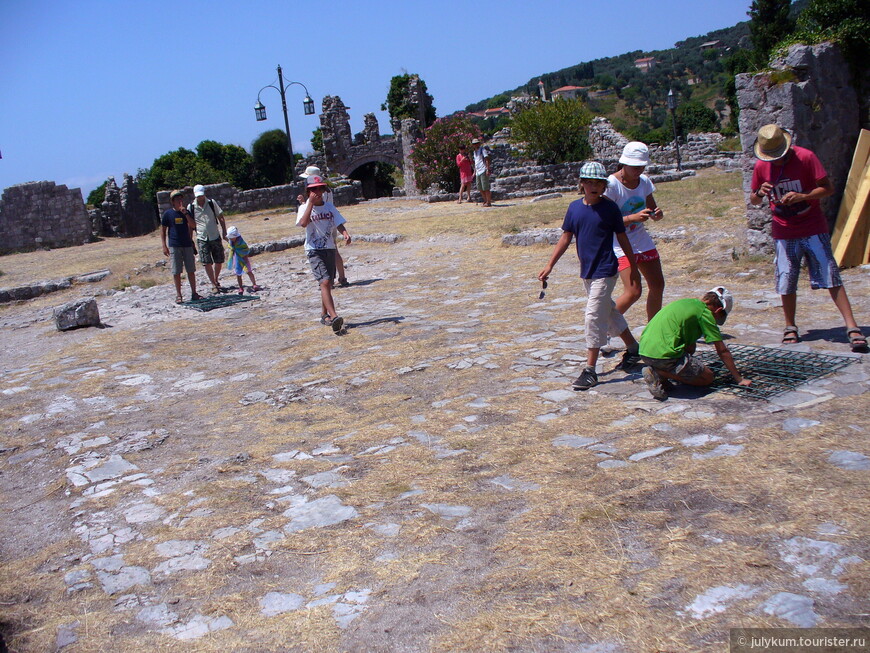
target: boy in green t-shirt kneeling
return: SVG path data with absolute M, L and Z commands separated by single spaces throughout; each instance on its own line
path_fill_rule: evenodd
M 723 341 L 719 326 L 723 325 L 733 306 L 733 297 L 724 287 L 718 286 L 703 295 L 701 299 L 683 299 L 672 302 L 659 311 L 648 323 L 641 338 L 639 353 L 646 366 L 643 370 L 643 377 L 651 394 L 658 400 L 666 400 L 670 380 L 677 381 L 696 386 L 708 386 L 714 381 L 714 374 L 711 369 L 693 357 L 696 347 L 696 342 L 703 334 L 706 344 L 713 344 L 719 357 L 739 385 L 748 386 L 751 382 L 739 373 L 730 352 Z

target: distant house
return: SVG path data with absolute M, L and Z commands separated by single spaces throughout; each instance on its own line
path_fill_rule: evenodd
M 719 49 L 723 48 L 721 40 L 714 40 L 708 42 L 702 43 L 698 48 L 702 51 Z
M 642 58 L 636 59 L 634 63 L 635 67 L 642 71 L 642 72 L 646 72 L 652 69 L 656 63 L 655 57 L 646 57 Z
M 503 107 L 487 109 L 481 111 L 467 113 L 466 115 L 478 118 L 497 118 L 503 115 L 510 115 L 510 111 Z
M 560 98 L 563 99 L 575 99 L 583 92 L 587 91 L 590 87 L 588 86 L 575 86 L 567 85 L 554 90 L 551 93 L 552 99 Z
M 510 115 L 510 111 L 503 107 L 498 107 L 496 108 L 486 109 L 484 112 L 486 118 L 497 118 L 503 115 Z

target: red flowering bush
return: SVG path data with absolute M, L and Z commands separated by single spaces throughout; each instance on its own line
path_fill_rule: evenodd
M 434 184 L 446 192 L 457 192 L 460 186 L 459 171 L 455 161 L 461 144 L 468 148 L 468 156 L 472 155 L 471 139 L 482 137 L 480 131 L 464 113 L 438 119 L 425 130 L 423 138 L 417 140 L 412 149 L 411 158 L 415 166 L 415 177 L 418 188 L 425 190 Z

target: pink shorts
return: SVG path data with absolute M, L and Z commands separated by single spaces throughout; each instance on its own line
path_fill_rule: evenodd
M 656 248 L 635 254 L 636 263 L 641 263 L 659 260 L 660 256 Z M 620 272 L 631 267 L 627 256 L 618 257 L 618 271 Z

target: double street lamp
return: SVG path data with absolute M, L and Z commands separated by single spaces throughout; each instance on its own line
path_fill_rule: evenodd
M 667 108 L 671 111 L 673 127 L 675 148 L 676 148 L 677 170 L 681 172 L 681 159 L 679 145 L 676 114 L 677 101 L 672 89 L 670 89 L 667 98 Z
M 278 86 L 272 85 L 267 85 L 260 89 L 255 107 L 255 115 L 257 121 L 266 121 L 266 109 L 260 100 L 260 94 L 267 88 L 272 88 L 278 91 L 281 97 L 282 103 L 282 108 L 287 138 L 287 148 L 290 156 L 293 179 L 295 182 L 295 162 L 293 153 L 292 142 L 287 111 L 286 94 L 287 89 L 293 85 L 301 85 L 305 90 L 306 95 L 303 101 L 304 115 L 313 115 L 315 112 L 314 102 L 310 96 L 307 87 L 302 83 L 293 81 L 289 82 L 285 85 L 281 66 L 277 66 L 278 78 Z

